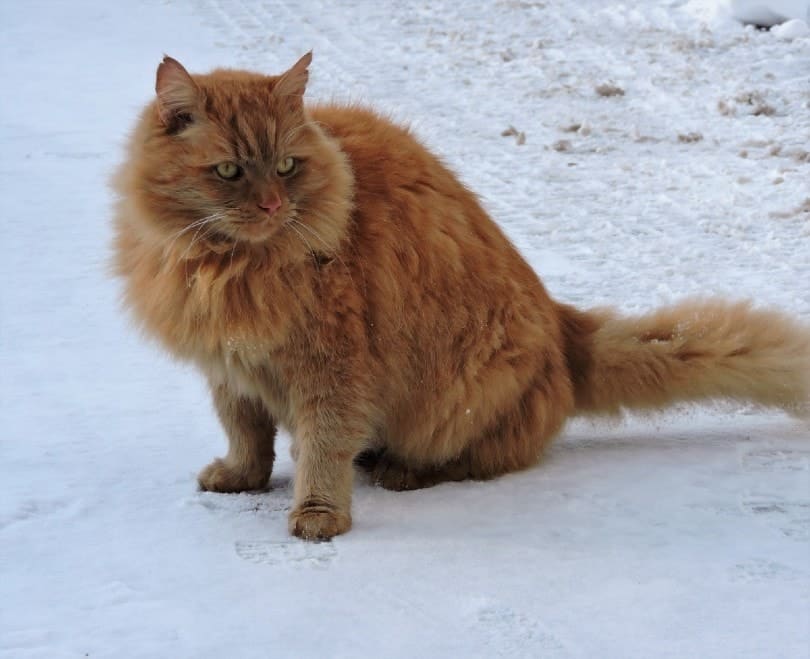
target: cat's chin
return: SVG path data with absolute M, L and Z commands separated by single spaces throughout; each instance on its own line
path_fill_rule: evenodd
M 242 222 L 229 226 L 229 233 L 234 240 L 252 243 L 265 243 L 279 233 L 282 227 L 279 223 L 264 221 L 265 222 L 258 221 L 254 222 Z

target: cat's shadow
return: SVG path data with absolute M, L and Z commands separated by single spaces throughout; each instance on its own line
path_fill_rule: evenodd
M 293 480 L 292 476 L 284 474 L 285 475 L 273 476 L 271 477 L 266 487 L 255 491 L 257 493 L 278 491 L 291 490 L 293 486 Z

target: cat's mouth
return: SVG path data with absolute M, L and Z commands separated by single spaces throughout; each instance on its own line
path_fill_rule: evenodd
M 281 219 L 274 216 L 273 218 L 243 218 L 229 219 L 228 224 L 228 231 L 236 240 L 244 240 L 250 242 L 264 242 L 270 239 L 281 230 L 285 222 Z

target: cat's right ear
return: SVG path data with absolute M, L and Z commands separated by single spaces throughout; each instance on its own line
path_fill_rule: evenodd
M 199 104 L 199 89 L 185 68 L 177 60 L 165 55 L 157 70 L 156 85 L 158 116 L 169 132 L 176 132 L 193 122 L 195 113 Z
M 310 51 L 302 57 L 286 72 L 279 77 L 274 88 L 274 94 L 280 97 L 287 97 L 299 100 L 303 97 L 308 79 L 309 75 L 308 68 L 312 61 L 312 51 Z

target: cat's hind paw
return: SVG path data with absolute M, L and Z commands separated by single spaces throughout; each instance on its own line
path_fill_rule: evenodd
M 378 459 L 376 463 L 368 470 L 374 483 L 386 489 L 397 491 L 413 490 L 431 487 L 446 481 L 460 481 L 468 479 L 471 475 L 468 463 L 465 459 L 458 459 L 442 465 L 418 467 L 408 465 L 384 453 Z

